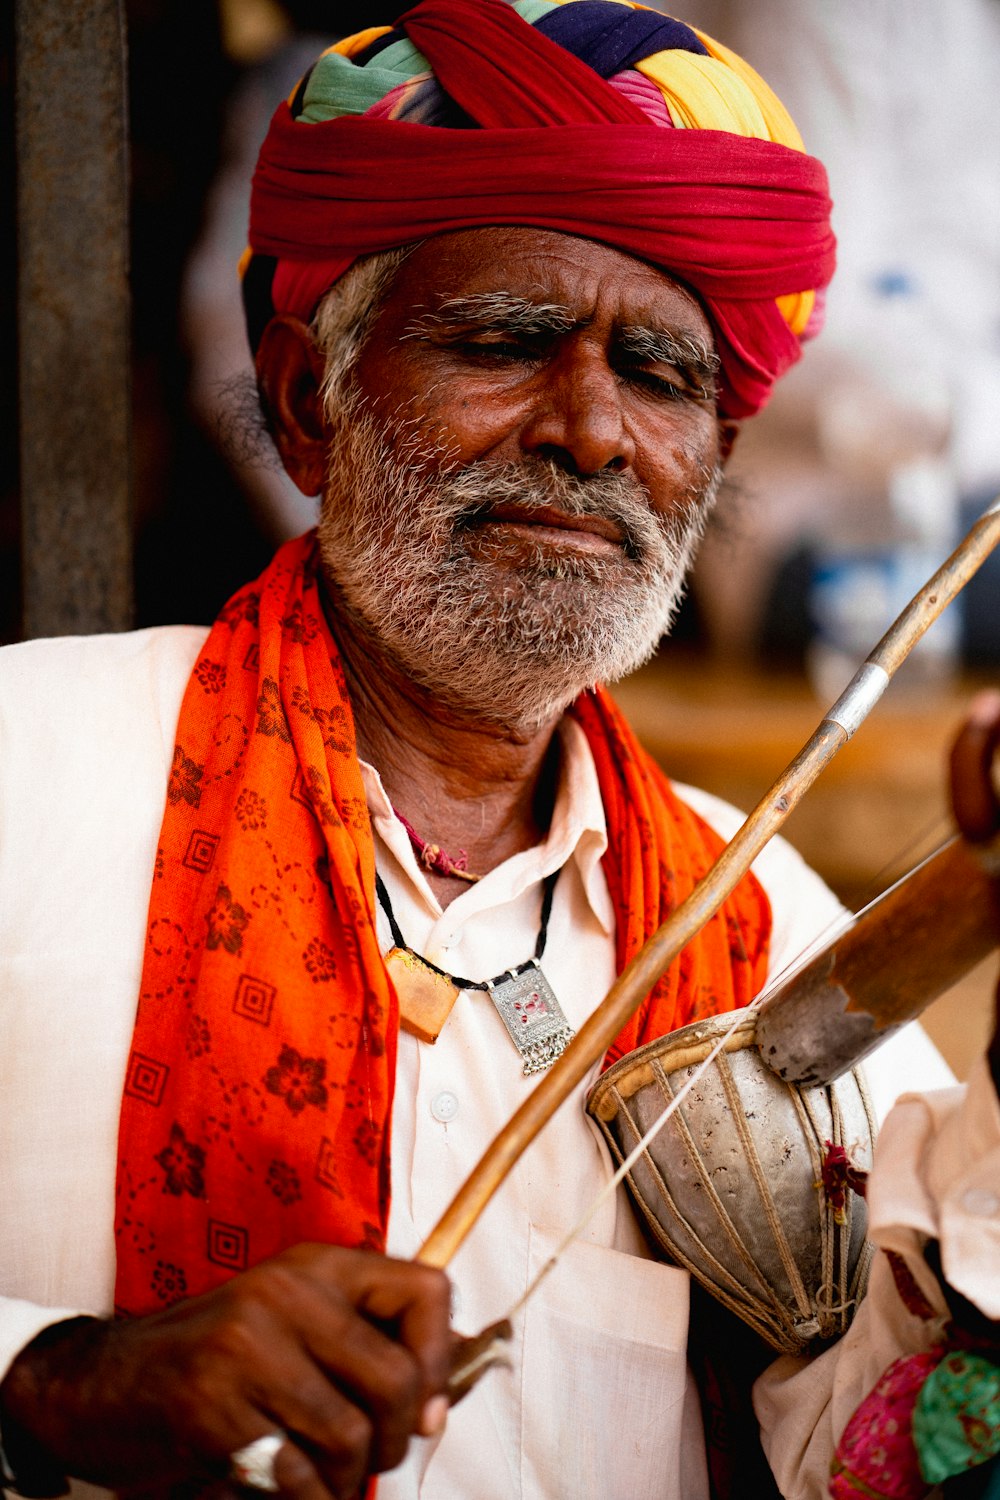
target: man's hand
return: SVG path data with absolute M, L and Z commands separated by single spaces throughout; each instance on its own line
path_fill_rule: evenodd
M 951 757 L 951 789 L 953 809 L 957 823 L 964 837 L 975 845 L 992 841 L 998 857 L 997 840 L 1000 833 L 1000 802 L 992 774 L 993 764 L 1000 746 L 1000 692 L 986 691 L 977 696 L 953 746 Z M 994 1083 L 1000 1095 L 1000 987 L 998 987 L 996 1023 L 988 1054 Z M 1000 924 L 1000 878 L 997 879 L 997 911 Z
M 365 1252 L 302 1244 L 235 1278 L 217 1290 L 150 1316 L 126 1321 L 75 1320 L 44 1331 L 15 1361 L 0 1388 L 0 1423 L 12 1423 L 36 1441 L 68 1474 L 112 1487 L 145 1487 L 186 1478 L 220 1479 L 227 1473 L 229 1454 L 277 1427 L 290 1437 L 275 1459 L 275 1476 L 284 1494 L 305 1500 L 355 1496 L 368 1476 L 400 1463 L 411 1435 L 439 1430 L 446 1412 L 444 1389 L 449 1369 L 449 1285 L 443 1272 Z

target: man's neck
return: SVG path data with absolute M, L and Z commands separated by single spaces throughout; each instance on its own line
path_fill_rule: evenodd
M 480 876 L 519 851 L 534 846 L 545 836 L 551 816 L 558 774 L 557 718 L 529 732 L 512 730 L 445 703 L 413 681 L 372 642 L 339 618 L 335 624 L 353 709 L 359 756 L 376 767 L 392 806 L 428 844 L 438 845 L 452 857 L 464 852 L 469 870 Z M 468 887 L 459 879 L 432 874 L 427 878 L 443 907 Z

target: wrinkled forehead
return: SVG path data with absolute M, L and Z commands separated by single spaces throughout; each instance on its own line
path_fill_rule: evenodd
M 405 339 L 411 329 L 434 320 L 480 325 L 555 332 L 581 326 L 646 329 L 682 337 L 702 346 L 708 356 L 715 353 L 711 325 L 696 295 L 663 269 L 593 239 L 525 226 L 510 226 L 442 234 L 419 244 L 400 266 L 383 309 L 383 331 Z

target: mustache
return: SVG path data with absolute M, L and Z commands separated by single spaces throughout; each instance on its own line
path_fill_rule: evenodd
M 707 509 L 714 497 L 715 475 L 708 470 L 686 508 L 669 516 L 659 516 L 653 511 L 647 490 L 634 475 L 605 472 L 590 476 L 577 476 L 545 460 L 530 465 L 477 460 L 438 479 L 435 498 L 449 511 L 455 535 L 471 530 L 489 518 L 494 510 L 521 511 L 527 518 L 534 512 L 553 508 L 572 518 L 599 518 L 613 524 L 621 532 L 623 552 L 633 561 L 639 561 L 666 538 L 677 539 L 691 521 L 691 510 Z

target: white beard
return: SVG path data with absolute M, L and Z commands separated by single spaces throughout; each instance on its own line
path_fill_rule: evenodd
M 638 480 L 608 473 L 581 480 L 542 460 L 503 465 L 481 460 L 461 467 L 402 425 L 384 430 L 349 398 L 332 415 L 328 472 L 319 525 L 321 555 L 327 578 L 347 614 L 408 677 L 452 707 L 509 728 L 529 732 L 560 713 L 582 690 L 619 679 L 646 661 L 672 625 L 688 570 L 717 492 L 722 471 L 705 468 L 678 510 L 667 518 L 655 515 Z M 625 540 L 620 553 L 555 557 L 544 545 L 519 568 L 491 565 L 487 548 L 468 544 L 477 519 L 500 503 L 526 512 L 548 505 L 574 516 L 601 516 L 617 524 Z

